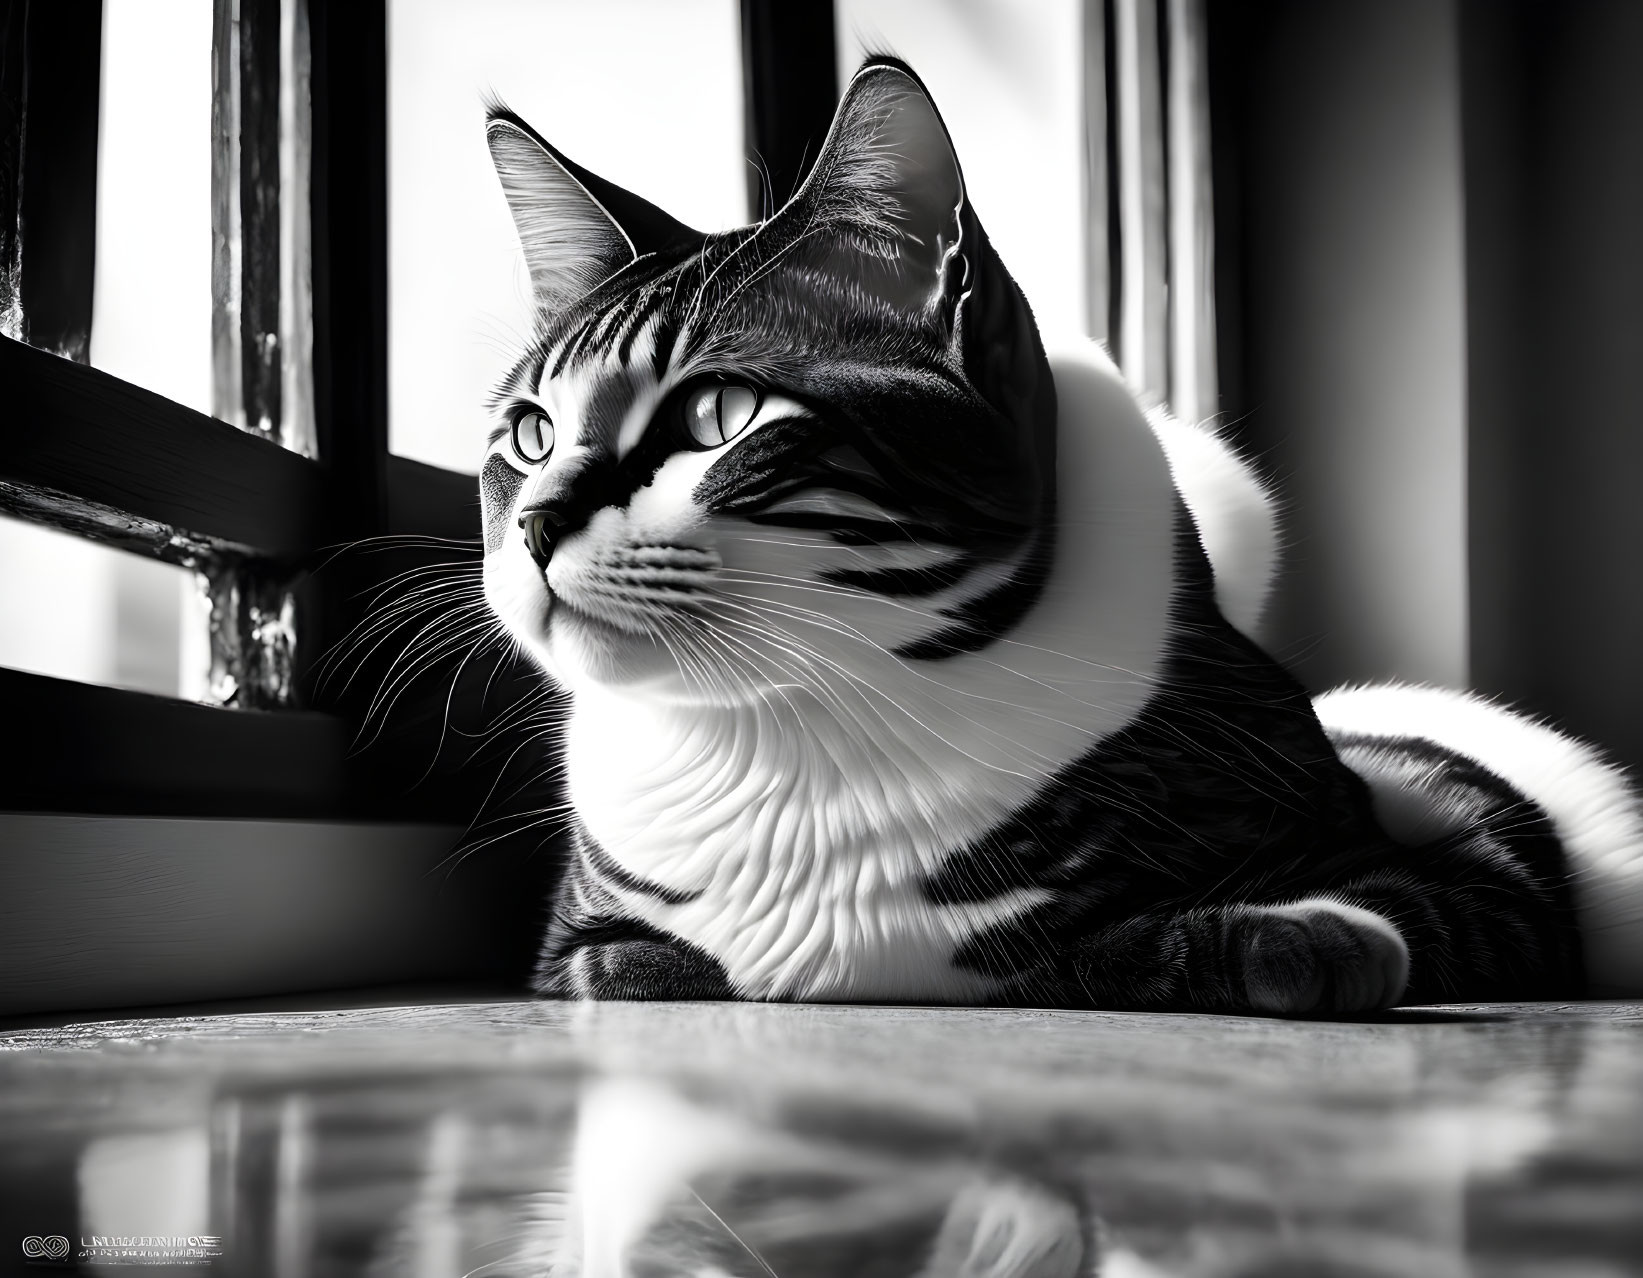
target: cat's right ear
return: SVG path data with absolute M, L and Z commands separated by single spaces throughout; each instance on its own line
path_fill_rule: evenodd
M 554 148 L 519 117 L 500 105 L 490 106 L 486 131 L 489 148 L 522 245 L 538 306 L 549 315 L 562 309 L 642 255 L 701 242 L 703 236 L 639 197 L 587 171 Z

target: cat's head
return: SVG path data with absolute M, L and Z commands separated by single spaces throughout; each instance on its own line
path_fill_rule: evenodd
M 818 691 L 856 676 L 866 657 L 931 663 L 988 646 L 1034 603 L 1053 549 L 1055 390 L 1028 305 L 990 246 L 971 206 L 951 140 L 922 83 L 899 61 L 871 59 L 851 81 L 811 172 L 789 203 L 759 225 L 705 236 L 568 160 L 510 112 L 492 110 L 489 145 L 525 251 L 538 310 L 538 332 L 495 394 L 493 437 L 481 474 L 486 596 L 498 618 L 542 666 L 570 689 L 612 684 L 680 700 L 741 704 L 794 684 Z

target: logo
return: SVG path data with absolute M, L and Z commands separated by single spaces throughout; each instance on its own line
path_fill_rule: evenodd
M 56 1267 L 52 1262 L 67 1262 L 68 1266 L 154 1264 L 208 1267 L 223 1256 L 222 1237 L 215 1235 L 159 1235 L 81 1236 L 77 1249 L 68 1237 L 59 1235 L 41 1236 L 24 1237 L 20 1245 L 28 1264 Z
M 63 1236 L 29 1236 L 22 1240 L 22 1250 L 25 1257 L 31 1259 L 45 1259 L 54 1260 L 66 1257 L 70 1249 L 69 1239 Z

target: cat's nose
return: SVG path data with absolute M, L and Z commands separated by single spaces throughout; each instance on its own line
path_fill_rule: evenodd
M 555 511 L 541 508 L 526 509 L 519 517 L 519 525 L 523 531 L 528 550 L 539 568 L 545 569 L 557 542 L 565 532 L 570 521 L 564 516 Z

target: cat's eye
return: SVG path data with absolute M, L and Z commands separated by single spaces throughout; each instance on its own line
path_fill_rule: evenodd
M 538 463 L 546 459 L 552 451 L 554 444 L 554 429 L 551 420 L 539 408 L 522 408 L 515 413 L 512 425 L 512 443 L 514 452 L 525 462 Z
M 700 447 L 713 448 L 729 442 L 744 431 L 753 421 L 758 412 L 762 397 L 759 391 L 741 384 L 727 384 L 706 387 L 694 393 L 685 405 L 685 421 L 692 438 Z

